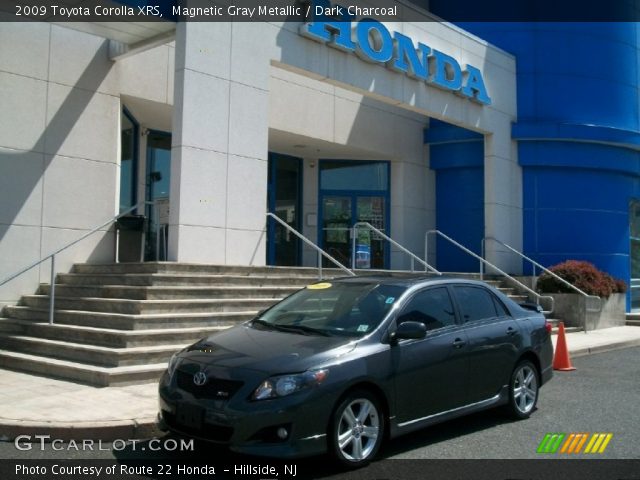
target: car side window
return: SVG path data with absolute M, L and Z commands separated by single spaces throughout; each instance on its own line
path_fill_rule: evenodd
M 492 294 L 487 290 L 481 287 L 469 286 L 460 286 L 454 286 L 455 297 L 456 296 L 464 324 L 467 323 L 496 317 L 498 314 L 496 310 L 496 306 Z
M 492 297 L 494 301 L 498 316 L 501 317 L 511 317 L 510 313 L 502 302 L 502 301 L 498 299 L 494 294 Z
M 453 305 L 447 289 L 443 287 L 438 287 L 418 292 L 409 302 L 404 308 L 397 321 L 398 324 L 408 321 L 417 321 L 425 324 L 427 330 L 432 330 L 455 324 L 455 315 Z

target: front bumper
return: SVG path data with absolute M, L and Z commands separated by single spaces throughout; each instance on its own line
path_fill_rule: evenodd
M 252 382 L 245 382 L 244 386 L 228 400 L 197 398 L 192 394 L 177 387 L 166 372 L 160 380 L 158 425 L 160 429 L 195 438 L 228 445 L 231 450 L 246 454 L 286 458 L 301 457 L 324 453 L 327 449 L 327 441 L 326 432 L 332 409 L 336 399 L 330 393 L 330 389 L 318 388 L 298 392 L 286 397 L 252 402 L 249 398 L 255 387 Z M 178 411 L 185 408 L 203 412 L 202 421 L 196 425 L 184 420 L 184 416 Z M 289 433 L 285 439 L 281 438 L 276 434 L 282 427 Z

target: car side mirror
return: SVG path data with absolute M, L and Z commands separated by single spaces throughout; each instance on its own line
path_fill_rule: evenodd
M 391 339 L 394 341 L 405 339 L 420 339 L 425 338 L 427 331 L 425 324 L 421 322 L 411 321 L 407 321 L 402 323 L 398 326 L 396 331 L 392 333 Z

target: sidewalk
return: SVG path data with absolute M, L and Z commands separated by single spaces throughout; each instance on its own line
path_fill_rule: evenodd
M 18 435 L 50 435 L 52 439 L 77 440 L 88 439 L 101 440 L 149 438 L 160 435 L 154 424 L 157 411 L 157 383 L 119 387 L 98 388 L 21 373 L 4 370 L 0 370 L 0 440 L 11 440 Z M 572 357 L 586 355 L 615 349 L 640 346 L 640 327 L 624 326 L 593 331 L 588 333 L 574 332 L 567 334 L 567 343 Z

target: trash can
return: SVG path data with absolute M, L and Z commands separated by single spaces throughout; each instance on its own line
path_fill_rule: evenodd
M 116 220 L 116 262 L 144 262 L 144 247 L 145 241 L 146 219 L 145 215 L 126 215 Z

